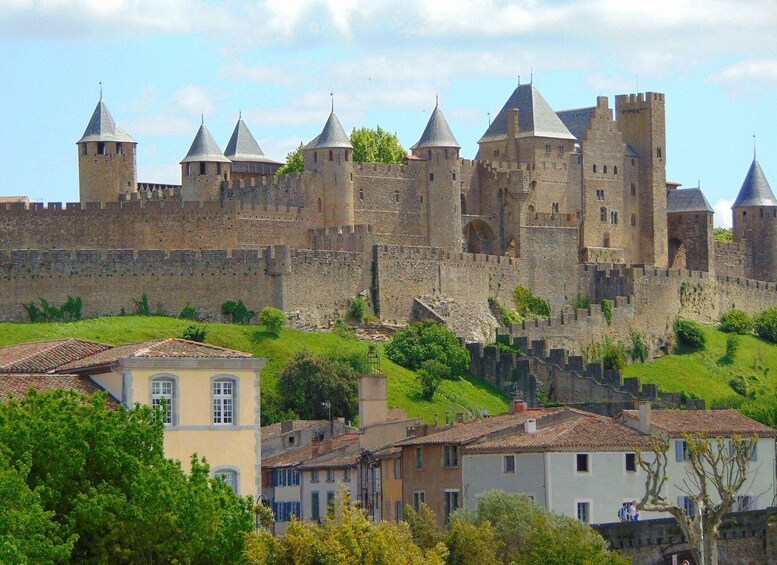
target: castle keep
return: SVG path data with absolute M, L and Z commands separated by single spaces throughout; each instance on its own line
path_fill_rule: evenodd
M 101 98 L 78 145 L 80 203 L 0 202 L 0 318 L 20 319 L 23 303 L 43 297 L 54 303 L 71 295 L 83 295 L 85 315 L 117 313 L 144 293 L 173 313 L 191 302 L 205 315 L 219 317 L 221 302 L 240 299 L 254 309 L 273 304 L 317 324 L 341 314 L 356 294 L 366 295 L 379 317 L 404 322 L 439 300 L 447 301 L 443 318 L 461 320 L 460 327 L 494 324 L 486 306 L 489 295 L 508 301 L 513 288 L 520 283 L 549 300 L 557 313 L 567 311 L 579 291 L 594 299 L 631 296 L 651 314 L 639 313 L 632 322 L 655 337 L 663 334 L 677 313 L 676 300 L 652 303 L 659 294 L 646 284 L 646 269 L 669 282 L 670 295 L 695 271 L 706 283 L 704 296 L 688 315 L 710 321 L 733 305 L 750 310 L 777 302 L 773 285 L 753 281 L 777 281 L 777 202 L 757 161 L 753 161 L 734 206 L 734 243 L 715 242 L 712 233 L 712 210 L 700 189 L 682 189 L 666 180 L 665 97 L 660 93 L 618 95 L 613 106 L 601 95 L 591 107 L 554 112 L 534 84 L 519 84 L 481 137 L 475 160 L 461 159 L 459 144 L 438 105 L 402 166 L 354 162 L 352 144 L 333 110 L 319 135 L 304 146 L 304 173 L 276 176 L 280 163 L 265 156 L 241 116 L 224 152 L 202 122 L 181 164 L 181 184 L 174 186 L 137 182 L 136 142 L 117 126 Z M 489 334 L 489 329 L 469 327 L 472 338 Z

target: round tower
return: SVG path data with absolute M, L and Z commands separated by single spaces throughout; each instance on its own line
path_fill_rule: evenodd
M 121 193 L 137 192 L 136 142 L 120 128 L 116 124 L 101 97 L 82 137 L 77 143 L 79 164 L 79 194 L 80 202 L 108 202 L 117 201 Z
M 420 139 L 411 149 L 414 156 L 424 161 L 424 182 L 426 189 L 428 240 L 431 247 L 443 248 L 452 252 L 460 252 L 462 248 L 462 232 L 460 186 L 461 163 L 459 159 L 460 147 L 449 127 L 445 118 L 437 104 Z
M 732 207 L 734 241 L 745 243 L 752 255 L 752 272 L 746 274 L 750 278 L 767 281 L 777 281 L 777 201 L 763 172 L 755 156 L 737 197 Z
M 305 171 L 317 174 L 318 182 L 314 181 L 310 184 L 318 187 L 318 196 L 315 210 L 321 218 L 323 227 L 344 226 L 354 226 L 353 163 L 352 158 L 353 148 L 334 111 L 332 111 L 321 133 L 304 148 L 305 164 Z
M 221 182 L 230 180 L 231 160 L 225 156 L 203 122 L 199 129 L 185 158 L 180 162 L 182 169 L 182 182 L 181 193 L 183 201 L 197 201 L 218 200 L 220 196 Z

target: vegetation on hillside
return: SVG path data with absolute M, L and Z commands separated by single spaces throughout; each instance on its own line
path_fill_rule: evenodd
M 718 228 L 714 228 L 714 237 L 716 241 L 727 242 L 733 242 L 733 228 Z

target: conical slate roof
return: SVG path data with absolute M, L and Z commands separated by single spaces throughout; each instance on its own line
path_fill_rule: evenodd
M 249 162 L 276 162 L 266 157 L 245 123 L 240 117 L 225 150 L 224 155 L 232 161 Z
M 443 114 L 438 105 L 436 105 L 420 139 L 412 148 L 416 149 L 432 147 L 440 147 L 461 148 L 454 136 Z
M 207 128 L 203 123 L 200 127 L 186 156 L 180 163 L 193 162 L 224 162 L 231 163 L 230 159 L 224 156 L 221 150 Z
M 763 172 L 758 161 L 754 158 L 750 168 L 732 208 L 751 206 L 777 206 L 777 201 Z
M 519 109 L 519 137 L 544 137 L 560 139 L 575 139 L 568 129 L 535 87 L 531 84 L 522 84 L 517 87 L 479 141 L 479 143 L 491 141 L 499 141 L 507 138 L 508 130 L 508 110 L 514 108 Z
M 352 148 L 350 141 L 335 113 L 332 111 L 321 133 L 309 143 L 307 144 L 306 149 L 319 148 Z
M 119 142 L 136 143 L 132 138 L 116 125 L 107 107 L 101 98 L 97 105 L 82 137 L 77 143 L 90 142 Z

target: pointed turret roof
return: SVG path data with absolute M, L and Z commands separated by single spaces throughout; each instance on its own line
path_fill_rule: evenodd
M 90 142 L 118 142 L 137 143 L 129 135 L 116 125 L 102 98 L 101 97 L 82 137 L 77 143 Z
M 454 136 L 443 114 L 438 105 L 436 105 L 432 113 L 424 131 L 419 140 L 411 149 L 417 149 L 433 147 L 461 148 Z
M 277 163 L 265 155 L 241 117 L 238 121 L 223 155 L 232 161 L 249 162 L 268 162 Z
M 186 156 L 180 163 L 193 162 L 232 162 L 223 153 L 205 125 L 203 123 L 200 127 Z
M 777 206 L 777 201 L 763 172 L 756 158 L 754 158 L 741 188 L 732 208 L 751 206 Z
M 561 139 L 575 139 L 556 113 L 552 109 L 537 89 L 531 84 L 522 84 L 517 87 L 495 118 L 479 141 L 479 143 L 491 141 L 499 141 L 507 138 L 508 130 L 508 110 L 514 108 L 519 109 L 519 137 L 545 137 Z
M 307 144 L 306 149 L 319 148 L 352 148 L 350 141 L 335 113 L 332 111 L 321 133 L 309 143 Z

